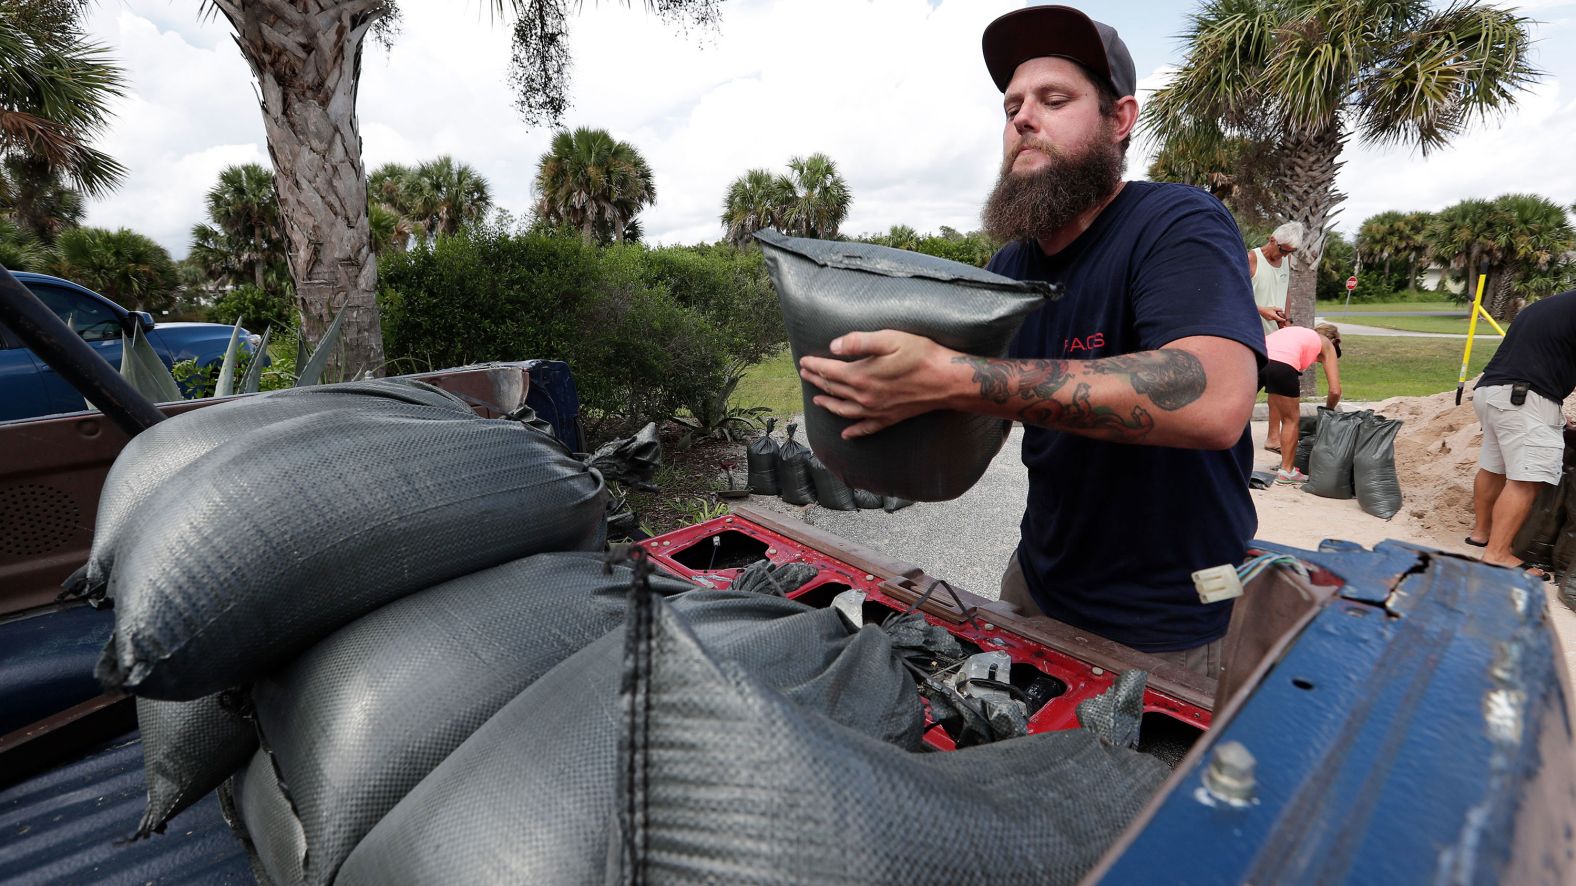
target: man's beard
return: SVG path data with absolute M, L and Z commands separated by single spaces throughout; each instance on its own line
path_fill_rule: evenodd
M 1117 143 L 1102 139 L 1089 146 L 1082 156 L 1072 158 L 1041 141 L 1025 142 L 1025 146 L 1032 144 L 1050 157 L 1050 163 L 1029 172 L 1017 173 L 1011 169 L 1016 156 L 1007 159 L 984 208 L 982 219 L 985 233 L 1000 242 L 1047 238 L 1108 197 L 1118 186 L 1125 168 L 1125 153 Z

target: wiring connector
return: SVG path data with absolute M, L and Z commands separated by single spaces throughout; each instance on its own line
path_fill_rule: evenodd
M 1243 586 L 1238 576 L 1237 568 L 1229 563 L 1193 572 L 1192 578 L 1201 602 L 1207 604 L 1233 599 L 1242 595 Z

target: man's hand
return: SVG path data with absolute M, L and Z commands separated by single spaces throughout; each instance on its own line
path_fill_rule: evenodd
M 855 422 L 841 433 L 845 440 L 870 435 L 908 418 L 946 406 L 956 380 L 966 377 L 952 361 L 959 354 L 921 336 L 889 330 L 850 333 L 831 342 L 831 353 L 852 361 L 808 356 L 800 359 L 800 377 L 825 392 L 812 398 L 814 403 L 841 417 Z
M 1277 308 L 1267 307 L 1259 307 L 1258 311 L 1262 318 L 1276 323 L 1278 327 L 1283 328 L 1291 324 L 1289 319 L 1283 310 Z

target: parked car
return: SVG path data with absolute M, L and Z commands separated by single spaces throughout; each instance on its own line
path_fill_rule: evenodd
M 122 357 L 122 336 L 139 325 L 166 367 L 187 359 L 194 359 L 199 366 L 217 368 L 222 361 L 234 326 L 221 324 L 184 322 L 157 323 L 149 313 L 126 309 L 107 298 L 73 282 L 44 274 L 16 272 L 15 276 L 111 364 L 118 367 Z M 87 405 L 79 392 L 21 342 L 13 332 L 0 323 L 0 422 L 84 410 Z M 256 346 L 258 339 L 241 330 L 249 346 Z

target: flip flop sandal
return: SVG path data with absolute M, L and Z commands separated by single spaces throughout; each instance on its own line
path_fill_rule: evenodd
M 1538 579 L 1544 582 L 1553 581 L 1553 576 L 1546 572 L 1541 568 L 1527 561 L 1521 561 L 1515 568 L 1520 570 L 1530 577 Z
M 1474 540 L 1469 536 L 1464 539 L 1464 543 L 1470 546 L 1484 548 L 1488 547 L 1488 542 L 1481 542 Z

